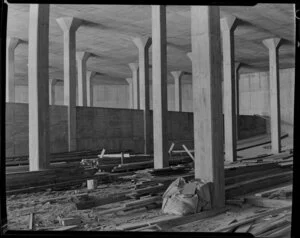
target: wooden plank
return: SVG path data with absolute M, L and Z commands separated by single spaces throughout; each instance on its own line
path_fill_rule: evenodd
M 169 149 L 168 153 L 171 155 L 174 147 L 175 145 L 175 143 L 173 141 Z
M 160 227 L 165 230 L 165 229 L 174 228 L 174 227 L 197 221 L 214 216 L 215 216 L 228 210 L 229 209 L 224 207 L 222 208 L 221 208 L 205 211 L 198 213 L 190 215 L 178 217 L 176 218 L 172 218 L 168 220 L 157 222 L 156 224 Z
M 116 227 L 117 230 L 131 230 L 146 226 L 152 225 L 162 221 L 164 221 L 168 220 L 172 218 L 178 218 L 182 216 L 172 215 L 162 215 L 164 216 L 157 217 L 153 219 L 147 221 L 132 223 L 120 225 L 121 226 Z
M 243 194 L 249 193 L 258 189 L 258 188 L 261 189 L 265 187 L 271 186 L 272 184 L 279 183 L 283 183 L 288 181 L 292 179 L 293 171 L 290 171 L 286 172 L 273 175 L 270 175 L 253 179 L 247 181 L 243 181 L 238 183 L 226 186 L 226 198 L 234 196 L 238 196 L 238 194 L 240 194 L 245 193 Z
M 292 201 L 283 200 L 273 199 L 262 198 L 253 196 L 249 196 L 245 197 L 245 199 L 246 202 L 255 206 L 261 207 L 272 208 L 277 208 L 281 207 L 290 206 L 292 205 Z
M 62 231 L 71 230 L 78 227 L 78 225 L 72 225 L 68 226 L 63 226 L 58 228 L 52 229 L 50 230 L 55 231 Z
M 282 236 L 287 234 L 291 232 L 291 224 L 287 224 L 283 226 L 282 226 L 275 230 L 272 230 L 272 232 L 265 233 L 261 234 L 261 237 L 271 237 L 269 238 L 278 237 L 282 237 Z
M 154 196 L 156 197 L 152 197 L 144 199 L 143 199 L 136 201 L 126 203 L 125 206 L 127 208 L 132 207 L 136 207 L 138 205 L 146 205 L 151 204 L 155 202 L 160 201 L 162 200 L 162 196 Z
M 227 225 L 223 227 L 215 229 L 213 232 L 222 232 L 227 231 L 233 229 L 238 226 L 246 224 L 256 220 L 257 219 L 267 216 L 277 214 L 282 212 L 286 210 L 288 210 L 292 208 L 292 206 L 285 206 L 287 207 L 283 207 L 270 210 L 251 217 L 246 218 L 239 221 L 230 225 Z
M 250 224 L 245 224 L 238 227 L 235 231 L 235 233 L 247 233 L 252 226 L 253 223 L 248 223 Z
M 103 158 L 103 157 L 105 153 L 105 149 L 103 148 L 100 155 L 97 155 L 101 158 Z
M 270 195 L 275 192 L 282 190 L 287 191 L 285 190 L 290 191 L 294 190 L 293 189 L 293 185 L 291 184 L 292 185 L 283 186 L 279 187 L 269 190 L 254 194 L 256 195 L 254 196 L 262 197 L 266 197 Z
M 249 231 L 252 234 L 256 237 L 261 235 L 263 233 L 269 230 L 280 227 L 283 225 L 286 225 L 290 223 L 283 217 L 279 218 L 281 219 L 273 219 L 269 221 L 265 222 L 263 222 Z
M 161 230 L 163 229 L 156 224 L 148 226 L 140 228 L 138 228 L 131 231 L 147 231 L 151 229 L 152 231 L 152 229 L 157 230 Z
M 194 157 L 184 144 L 182 144 L 182 146 L 186 152 L 190 157 L 193 161 L 195 161 Z
M 34 230 L 34 213 L 30 213 L 29 218 L 29 230 Z

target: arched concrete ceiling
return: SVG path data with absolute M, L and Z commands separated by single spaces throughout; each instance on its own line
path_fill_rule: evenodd
M 56 18 L 70 16 L 85 20 L 84 24 L 77 30 L 76 37 L 77 51 L 85 51 L 93 53 L 93 57 L 89 58 L 87 64 L 88 70 L 95 71 L 113 78 L 122 79 L 131 77 L 131 73 L 127 63 L 137 62 L 138 50 L 132 41 L 132 37 L 151 37 L 151 7 L 146 5 L 50 5 L 50 12 L 49 67 L 50 77 L 63 79 L 63 33 L 56 22 Z M 244 64 L 241 72 L 268 70 L 268 50 L 262 45 L 262 40 L 271 37 L 279 37 L 283 39 L 283 44 L 280 48 L 279 55 L 280 68 L 294 67 L 294 12 L 292 4 L 259 4 L 252 7 L 237 6 L 233 7 L 221 6 L 221 17 L 228 15 L 236 16 L 239 20 L 239 24 L 235 32 L 235 50 L 236 60 Z M 190 6 L 167 6 L 167 57 L 168 71 L 179 70 L 191 72 L 191 63 L 185 53 L 191 51 L 190 22 Z M 15 49 L 15 68 L 17 80 L 27 81 L 29 4 L 9 4 L 8 13 L 7 36 L 21 38 L 24 42 Z M 150 64 L 151 62 L 151 47 L 150 49 Z

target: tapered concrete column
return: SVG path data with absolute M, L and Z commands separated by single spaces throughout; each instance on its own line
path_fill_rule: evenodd
M 133 107 L 133 85 L 132 78 L 126 78 L 126 80 L 128 84 L 128 89 L 129 101 L 128 105 L 131 110 Z
M 224 103 L 224 122 L 225 150 L 225 159 L 232 162 L 237 160 L 236 141 L 236 98 L 235 94 L 236 88 L 235 69 L 234 56 L 234 31 L 237 26 L 237 22 L 236 17 L 229 16 L 221 19 L 222 38 L 223 64 L 223 71 L 224 79 L 223 77 Z
M 93 78 L 96 74 L 96 72 L 92 71 L 88 71 L 87 74 L 87 106 L 93 107 L 91 106 L 95 105 L 93 103 Z
M 80 25 L 81 20 L 71 17 L 64 17 L 62 18 L 58 18 L 57 22 L 63 31 L 64 49 L 64 105 L 68 106 L 68 150 L 71 151 L 76 150 L 76 53 L 75 55 L 76 49 L 76 31 Z
M 278 50 L 280 46 L 281 38 L 272 38 L 263 40 L 263 44 L 269 49 L 269 69 L 270 101 L 271 123 L 271 137 L 272 153 L 281 153 L 281 141 L 280 139 L 281 129 L 280 104 L 280 94 L 279 71 L 279 67 Z
M 29 37 L 28 60 L 28 91 L 29 113 L 29 170 L 34 171 L 46 169 L 49 167 L 49 150 L 50 146 L 49 139 L 49 70 L 48 72 L 49 64 L 49 4 L 30 4 L 29 15 Z
M 53 78 L 49 80 L 49 105 L 55 105 L 55 86 L 58 81 L 60 80 L 56 79 L 53 79 Z
M 77 86 L 78 92 L 78 106 L 87 106 L 87 98 L 86 79 L 86 63 L 91 54 L 87 52 L 78 52 L 76 53 L 77 65 L 77 76 L 78 88 Z
M 137 63 L 129 63 L 128 65 L 132 72 L 132 76 L 133 90 L 133 108 L 135 109 L 139 109 L 140 107 L 140 101 L 139 90 L 139 86 L 138 71 L 139 67 Z
M 235 86 L 235 91 L 236 107 L 236 138 L 238 141 L 239 137 L 239 71 L 241 67 L 241 63 L 237 62 L 235 64 L 235 79 L 236 77 Z
M 192 57 L 192 52 L 188 52 L 187 55 L 186 53 L 187 57 L 190 59 L 191 63 L 193 58 Z
M 171 74 L 173 76 L 174 80 L 175 98 L 175 111 L 182 111 L 182 96 L 181 79 L 182 77 L 184 72 L 182 71 L 172 71 Z
M 15 49 L 20 42 L 20 39 L 14 37 L 10 37 L 7 39 L 6 58 L 6 102 L 15 102 L 15 62 L 14 57 L 15 53 Z
M 152 42 L 151 38 L 147 37 L 148 38 L 142 38 L 138 37 L 140 38 L 133 38 L 134 43 L 138 49 L 139 53 L 139 81 L 140 103 L 140 109 L 142 109 L 144 113 L 144 118 L 143 116 L 144 122 L 144 153 L 149 155 L 150 151 L 150 131 L 151 127 L 150 122 L 149 100 L 150 102 L 149 95 L 149 49 L 152 43 Z
M 222 77 L 221 46 L 220 37 L 220 24 L 219 7 L 215 6 L 191 6 L 191 32 L 193 59 L 192 63 L 193 87 L 194 128 L 195 167 L 195 178 L 204 180 L 213 183 L 212 196 L 212 203 L 213 207 L 223 207 L 225 202 L 224 180 L 224 166 L 223 141 L 222 104 L 221 81 Z
M 168 111 L 167 106 L 167 70 L 166 39 L 166 6 L 158 5 L 160 6 L 152 6 L 152 72 L 153 112 L 153 126 L 154 160 L 154 168 L 156 169 L 165 167 L 169 167 L 168 154 L 168 144 L 167 115 Z

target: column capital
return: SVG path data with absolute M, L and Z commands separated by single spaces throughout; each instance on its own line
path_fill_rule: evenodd
M 234 31 L 236 28 L 238 24 L 238 19 L 234 16 L 227 16 L 223 18 L 221 18 L 221 30 L 224 31 Z
M 91 53 L 83 51 L 79 51 L 77 52 L 76 53 L 76 57 L 77 61 L 81 61 L 86 62 L 91 55 Z
M 270 39 L 266 39 L 261 42 L 270 50 L 273 49 L 278 49 L 280 47 L 281 39 L 282 38 L 268 38 Z
M 235 70 L 236 72 L 239 71 L 240 68 L 242 67 L 242 63 L 239 62 L 235 62 Z
M 55 85 L 57 82 L 62 81 L 64 81 L 59 79 L 54 78 L 50 78 L 49 81 L 50 86 L 51 85 Z
M 138 70 L 139 66 L 139 64 L 137 63 L 129 63 L 128 65 L 132 72 L 133 72 L 137 70 Z
M 150 37 L 135 37 L 133 38 L 132 39 L 132 40 L 136 46 L 139 50 L 146 49 L 150 48 L 150 47 L 152 43 L 152 38 Z
M 184 71 L 171 71 L 170 74 L 175 78 L 180 78 L 184 75 Z
M 21 43 L 21 39 L 14 37 L 8 37 L 7 40 L 7 48 L 10 49 L 14 50 L 18 45 L 19 44 Z
M 98 72 L 92 71 L 87 71 L 87 75 L 88 79 L 90 79 L 94 77 L 97 73 Z
M 129 85 L 132 81 L 132 78 L 128 78 L 124 79 L 126 80 Z
M 187 54 L 186 52 L 187 57 L 192 61 L 193 57 L 192 59 L 192 52 L 188 52 Z
M 60 17 L 62 18 L 57 18 L 56 20 L 61 29 L 65 32 L 66 31 L 76 31 L 78 29 L 82 22 L 82 20 L 77 18 L 71 17 Z

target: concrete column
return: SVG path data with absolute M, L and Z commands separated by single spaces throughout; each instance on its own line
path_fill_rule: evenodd
M 80 25 L 81 20 L 71 17 L 64 17 L 62 18 L 58 18 L 57 22 L 63 31 L 64 49 L 64 105 L 68 106 L 68 150 L 72 151 L 76 150 L 76 53 L 75 55 L 76 49 L 76 31 Z
M 139 81 L 140 103 L 140 107 L 143 111 L 144 117 L 143 116 L 144 122 L 144 153 L 149 155 L 150 151 L 150 131 L 151 127 L 150 122 L 149 100 L 150 102 L 149 95 L 149 49 L 152 43 L 152 39 L 148 37 L 146 38 L 142 38 L 138 37 L 140 38 L 133 38 L 134 43 L 138 49 L 139 53 Z
M 170 166 L 169 165 L 168 156 L 168 144 L 167 115 L 168 111 L 167 96 L 167 65 L 166 42 L 166 6 L 160 5 L 158 6 L 152 6 L 152 40 L 153 38 L 152 47 L 152 74 L 153 110 L 153 130 L 154 152 L 154 168 L 156 169 Z
M 49 80 L 49 105 L 55 105 L 55 86 L 58 81 L 60 80 L 56 79 L 53 79 L 53 78 Z
M 193 85 L 194 130 L 195 166 L 195 178 L 213 183 L 212 193 L 212 207 L 223 207 L 225 203 L 225 192 L 224 188 L 225 183 L 224 174 L 223 134 L 222 111 L 222 95 L 221 86 L 222 72 L 220 32 L 220 18 L 219 7 L 215 6 L 191 6 L 191 32 L 193 59 L 192 65 Z
M 280 46 L 281 38 L 272 38 L 263 40 L 263 44 L 269 49 L 269 75 L 270 95 L 271 129 L 271 137 L 272 153 L 281 153 L 281 139 L 280 141 L 281 128 L 280 121 L 281 123 L 280 110 L 280 92 L 279 71 L 279 67 L 278 50 Z
M 88 71 L 87 74 L 87 106 L 93 107 L 91 106 L 95 105 L 93 103 L 93 81 L 92 81 L 94 76 L 96 75 L 96 72 L 92 71 Z
M 77 86 L 78 92 L 78 106 L 87 106 L 87 98 L 86 79 L 86 63 L 91 54 L 87 52 L 78 52 L 76 53 L 77 65 L 77 76 L 78 88 Z
M 173 76 L 174 80 L 175 98 L 175 111 L 182 111 L 182 94 L 181 79 L 183 75 L 184 72 L 182 71 L 172 71 L 171 74 Z
M 241 67 L 241 63 L 237 62 L 235 64 L 235 74 L 236 82 L 235 80 L 236 85 L 235 90 L 236 108 L 236 138 L 238 141 L 239 137 L 239 71 Z
M 132 74 L 133 92 L 133 108 L 136 109 L 140 109 L 140 103 L 139 98 L 140 100 L 139 93 L 139 86 L 138 71 L 138 67 L 139 67 L 137 63 L 130 63 L 129 66 L 130 70 L 131 68 Z
M 15 60 L 14 62 L 15 49 L 20 42 L 20 39 L 14 37 L 10 37 L 7 39 L 6 58 L 6 102 L 15 102 Z
M 126 78 L 126 80 L 128 84 L 128 88 L 129 100 L 128 106 L 131 110 L 132 109 L 134 104 L 132 103 L 134 103 L 133 100 L 133 85 L 132 78 Z
M 29 113 L 29 171 L 35 171 L 49 168 L 49 150 L 50 145 L 49 140 L 49 64 L 49 4 L 30 4 L 29 15 L 29 37 L 28 60 L 28 91 Z
M 224 93 L 223 97 L 224 103 L 224 122 L 225 150 L 225 159 L 228 161 L 233 162 L 237 160 L 236 141 L 236 98 L 235 94 L 236 86 L 235 72 L 234 53 L 234 31 L 237 26 L 237 22 L 236 17 L 229 16 L 221 19 L 222 38 L 223 64 L 223 87 Z

